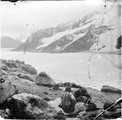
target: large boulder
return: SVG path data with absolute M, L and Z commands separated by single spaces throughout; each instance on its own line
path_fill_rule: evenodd
M 103 92 L 116 93 L 121 94 L 121 90 L 107 85 L 103 86 L 102 85 L 101 92 Z
M 12 83 L 7 81 L 8 82 L 5 82 L 1 84 L 0 85 L 0 105 L 3 103 L 16 92 L 16 88 L 15 87 Z
M 14 61 L 10 60 L 7 62 L 6 61 L 6 65 L 10 68 L 17 68 L 18 67 L 16 63 Z
M 27 64 L 21 66 L 23 67 L 20 68 L 23 68 L 21 69 L 27 72 L 29 74 L 33 74 L 31 75 L 37 74 L 37 70 L 33 67 L 29 65 L 25 65 Z
M 2 70 L 9 71 L 11 69 L 5 64 L 1 64 L 0 67 Z
M 2 63 L 6 63 L 8 61 L 5 59 L 0 59 L 1 64 Z
M 49 86 L 55 85 L 55 83 L 53 79 L 48 75 L 44 72 L 39 73 L 36 77 L 36 81 L 38 85 L 42 85 Z
M 25 62 L 20 60 L 15 60 L 15 62 L 21 64 L 25 64 Z
M 49 119 L 53 118 L 55 112 L 54 109 L 49 106 L 47 102 L 40 97 L 39 96 L 25 93 L 20 93 L 22 94 L 18 94 L 13 96 L 12 97 L 8 102 L 8 108 L 9 108 L 12 115 L 12 118 L 23 119 Z

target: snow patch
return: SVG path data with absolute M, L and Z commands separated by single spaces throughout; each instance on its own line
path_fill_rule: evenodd
M 37 47 L 38 50 L 39 48 L 48 46 L 50 44 L 55 41 L 68 34 L 72 34 L 78 31 L 79 30 L 89 27 L 87 26 L 83 27 L 85 26 L 81 26 L 81 27 L 71 30 L 67 30 L 63 32 L 58 33 L 54 35 L 53 36 L 48 38 L 44 38 L 42 41 L 43 44 Z

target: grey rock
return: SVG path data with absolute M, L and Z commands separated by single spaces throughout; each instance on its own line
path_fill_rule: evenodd
M 18 74 L 17 76 L 21 78 L 29 80 L 33 82 L 35 82 L 36 81 L 32 75 L 26 74 Z
M 5 64 L 10 68 L 17 68 L 18 67 L 16 63 L 11 61 L 9 61 Z
M 53 79 L 48 75 L 44 72 L 39 73 L 36 77 L 36 81 L 38 85 L 43 85 L 50 86 L 55 85 L 55 83 Z
M 23 65 L 22 68 L 22 70 L 26 71 L 28 73 L 34 75 L 32 74 L 37 74 L 37 70 L 33 67 L 28 65 Z
M 40 97 L 39 96 L 25 93 L 20 93 L 22 94 L 19 94 L 12 96 L 13 97 L 9 100 L 8 105 L 12 115 L 16 118 L 19 119 L 49 119 L 53 118 L 55 112 L 54 109 L 53 109 L 49 106 L 47 102 Z
M 103 86 L 102 85 L 101 92 L 103 92 L 116 93 L 121 94 L 121 90 L 117 88 L 112 87 L 107 85 Z
M 20 60 L 15 60 L 16 63 L 25 64 L 25 62 Z
M 10 82 L 7 81 L 1 84 L 0 85 L 0 105 L 3 103 L 16 92 L 15 86 Z

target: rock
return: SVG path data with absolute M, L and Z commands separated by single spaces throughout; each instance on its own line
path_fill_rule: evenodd
M 33 67 L 29 65 L 24 65 L 20 68 L 23 68 L 21 69 L 25 71 L 29 74 L 33 74 L 31 75 L 37 74 L 37 70 Z
M 121 98 L 121 94 L 111 93 L 106 92 L 102 92 L 98 90 L 91 88 L 88 87 L 87 90 L 89 95 L 91 95 L 91 102 L 95 103 L 96 104 L 98 108 L 103 108 L 104 103 L 108 102 L 112 102 L 112 103 L 116 101 L 117 99 Z
M 5 64 L 10 68 L 17 68 L 18 67 L 16 63 L 12 61 L 9 61 Z
M 3 62 L 4 64 L 8 61 L 4 59 L 2 59 L 0 60 L 2 64 Z
M 60 82 L 56 84 L 60 86 L 58 87 L 63 87 L 63 82 Z
M 15 61 L 16 63 L 25 64 L 25 62 L 24 61 L 16 60 Z
M 0 83 L 4 83 L 5 81 L 6 80 L 2 77 L 0 77 Z
M 8 82 L 5 82 L 1 84 L 0 85 L 0 105 L 3 103 L 16 92 L 15 86 L 10 82 L 6 81 Z
M 44 72 L 39 73 L 36 77 L 36 81 L 38 85 L 44 85 L 49 87 L 53 85 L 55 85 L 55 83 L 53 79 L 48 75 Z
M 2 70 L 6 70 L 7 71 L 11 69 L 5 64 L 1 64 L 1 68 Z
M 63 110 L 58 106 L 61 102 L 61 98 L 56 98 L 55 100 L 51 101 L 48 102 L 50 106 L 56 110 L 58 112 L 61 110 Z
M 14 60 L 9 60 L 7 61 L 11 63 L 12 62 L 13 64 Z
M 22 74 L 26 74 L 28 73 L 20 68 L 12 68 L 12 71 L 14 75 L 18 75 L 19 73 L 21 74 L 24 73 Z
M 6 119 L 10 117 L 8 115 L 4 110 L 0 110 L 0 115 L 1 117 Z
M 106 86 L 104 86 L 101 88 L 101 92 L 103 92 L 116 93 L 121 94 L 121 90 L 110 86 L 105 85 Z
M 50 101 L 50 99 L 48 98 L 44 98 L 45 101 Z
M 27 74 L 18 74 L 17 76 L 21 78 L 29 80 L 33 82 L 37 81 L 32 77 L 34 76 Z
M 79 85 L 74 84 L 76 83 L 66 82 L 64 83 L 58 83 L 58 84 L 60 87 L 64 87 L 69 86 L 73 88 L 81 88 L 81 86 Z
M 57 84 L 56 83 L 53 87 L 53 89 L 54 91 L 59 90 L 59 85 Z
M 104 115 L 102 116 L 105 118 L 110 118 L 108 119 L 113 118 L 111 119 L 115 118 L 114 119 L 116 118 L 120 118 L 121 116 L 121 109 L 117 109 L 113 111 L 105 111 Z
M 113 111 L 117 109 L 117 108 L 121 108 L 121 104 L 117 104 L 115 105 L 109 109 L 107 110 L 109 111 Z M 106 109 L 110 107 L 113 103 L 114 102 L 106 102 L 105 104 L 104 102 L 103 108 Z
M 12 97 L 8 102 L 8 108 L 10 109 L 11 113 L 13 116 L 14 117 L 18 119 L 49 119 L 53 118 L 54 114 L 55 111 L 49 106 L 47 102 L 40 97 L 39 96 L 25 93 L 20 93 L 22 94 L 18 94 L 13 96 Z
M 78 102 L 75 104 L 75 108 L 74 113 L 80 112 L 85 110 L 85 108 L 86 108 L 84 103 L 82 102 Z

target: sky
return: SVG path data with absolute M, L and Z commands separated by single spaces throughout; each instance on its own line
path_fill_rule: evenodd
M 71 20 L 79 18 L 81 19 L 82 17 L 90 12 L 95 9 L 97 5 L 102 3 L 102 0 L 93 0 L 90 2 L 91 0 L 87 0 L 83 1 L 43 1 L 17 2 L 15 6 L 13 3 L 7 2 L 0 2 L 0 11 L 1 25 L 0 23 L 1 29 L 1 35 L 5 35 L 10 36 L 16 39 L 18 39 L 24 41 L 32 32 L 42 28 L 50 27 L 54 27 L 59 24 L 63 22 L 67 22 Z

